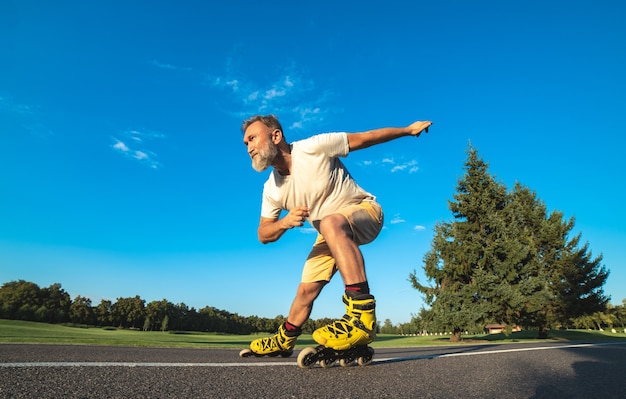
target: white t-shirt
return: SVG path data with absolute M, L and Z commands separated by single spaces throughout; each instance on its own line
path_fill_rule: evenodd
M 278 218 L 282 210 L 289 210 L 297 206 L 309 206 L 309 216 L 308 220 L 313 226 L 317 226 L 316 222 L 346 206 L 359 203 L 365 200 L 375 200 L 374 196 L 361 188 L 353 179 L 338 157 L 345 157 L 349 152 L 347 133 L 324 133 L 291 144 L 291 174 L 283 177 L 274 169 L 265 183 L 263 192 L 261 216 L 265 218 Z

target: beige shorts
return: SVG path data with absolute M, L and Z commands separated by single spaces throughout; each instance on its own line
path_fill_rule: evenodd
M 377 203 L 372 201 L 364 201 L 359 204 L 351 205 L 338 211 L 337 213 L 344 215 L 347 219 L 353 233 L 353 241 L 358 245 L 363 245 L 369 243 L 375 239 L 382 229 L 384 217 L 381 206 Z M 305 283 L 310 282 L 329 281 L 337 270 L 335 261 L 323 236 L 319 233 L 311 251 L 308 256 L 303 269 L 301 281 Z

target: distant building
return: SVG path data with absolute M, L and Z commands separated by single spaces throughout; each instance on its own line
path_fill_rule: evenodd
M 496 334 L 501 333 L 506 331 L 506 325 L 502 324 L 487 324 L 485 327 L 485 332 L 489 334 Z M 521 331 L 521 327 L 519 326 L 514 326 L 511 331 L 513 332 L 517 332 Z

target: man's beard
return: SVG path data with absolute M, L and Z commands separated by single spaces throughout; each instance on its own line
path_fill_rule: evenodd
M 271 142 L 268 141 L 264 147 L 259 149 L 257 154 L 252 160 L 252 166 L 257 172 L 261 172 L 268 168 L 272 163 L 276 157 L 278 153 L 278 147 Z

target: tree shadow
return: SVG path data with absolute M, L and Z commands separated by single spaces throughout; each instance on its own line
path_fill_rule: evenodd
M 463 346 L 443 347 L 423 347 L 415 348 L 416 351 L 419 350 L 420 354 L 412 355 L 407 350 L 407 348 L 400 348 L 385 350 L 376 356 L 396 356 L 400 355 L 399 357 L 385 358 L 380 359 L 374 358 L 374 365 L 378 365 L 411 361 L 418 360 L 430 360 L 453 355 L 474 352 L 485 348 L 485 345 L 467 345 Z M 489 347 L 500 346 L 498 345 L 493 345 Z
M 533 375 L 529 376 L 529 381 L 534 381 L 535 389 L 532 398 L 537 399 L 561 397 L 574 398 L 622 398 L 626 397 L 626 380 L 622 377 L 626 376 L 626 343 L 609 343 L 599 343 L 590 348 L 565 348 L 564 351 L 573 352 L 579 357 L 584 357 L 584 360 L 576 361 L 571 364 L 571 374 L 566 372 L 558 373 L 550 369 L 537 370 Z

